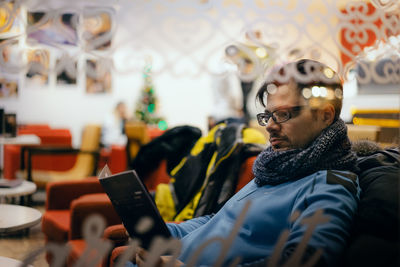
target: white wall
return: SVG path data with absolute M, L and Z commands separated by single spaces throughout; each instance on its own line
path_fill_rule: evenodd
M 46 123 L 55 128 L 67 128 L 71 130 L 73 137 L 73 145 L 79 146 L 82 127 L 88 123 L 101 123 L 106 114 L 111 113 L 116 102 L 124 99 L 132 113 L 139 94 L 143 82 L 140 74 L 131 77 L 121 76 L 113 77 L 113 90 L 112 94 L 88 95 L 84 92 L 83 86 L 73 87 L 31 88 L 22 88 L 18 98 L 0 99 L 0 106 L 5 108 L 6 112 L 15 112 L 19 123 Z M 167 119 L 168 124 L 172 127 L 178 125 L 189 124 L 206 130 L 206 115 L 210 110 L 211 96 L 208 84 L 208 75 L 203 75 L 195 79 L 184 78 L 180 79 L 172 78 L 167 75 L 160 75 L 160 77 L 154 77 L 154 87 L 159 100 L 159 114 Z

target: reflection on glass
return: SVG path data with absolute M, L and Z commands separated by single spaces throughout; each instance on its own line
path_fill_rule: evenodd
M 0 70 L 2 73 L 6 73 L 10 74 L 13 73 L 18 73 L 21 69 L 22 68 L 21 51 L 18 46 L 18 40 L 10 38 L 8 39 L 0 39 Z
M 64 54 L 64 55 L 57 59 L 56 62 L 56 66 L 57 84 L 76 84 L 77 70 L 77 63 L 75 59 L 71 58 L 66 54 Z
M 82 36 L 86 47 L 89 50 L 101 50 L 105 49 L 110 48 L 111 44 L 112 28 L 112 19 L 111 15 L 112 13 L 104 11 L 94 11 L 86 10 L 84 14 L 83 23 L 83 32 Z
M 4 78 L 0 76 L 0 98 L 12 97 L 16 97 L 18 94 L 18 82 L 15 78 L 15 80 L 6 78 Z
M 110 64 L 105 61 L 95 60 L 86 60 L 86 93 L 107 93 L 111 92 L 111 79 Z
M 20 31 L 20 27 L 18 17 L 20 10 L 19 6 L 13 1 L 5 2 L 7 1 L 2 1 L 2 4 L 0 1 L 0 33 L 19 33 Z
M 29 50 L 27 54 L 28 64 L 28 70 L 26 76 L 29 80 L 39 84 L 47 84 L 48 80 L 49 64 L 49 51 L 44 49 L 32 49 L 34 50 Z
M 56 14 L 41 12 L 28 12 L 28 26 L 27 30 L 28 34 L 28 41 L 33 42 L 32 41 L 49 45 L 53 44 L 57 44 L 76 45 L 78 40 L 77 36 L 76 27 L 76 23 L 77 15 L 70 13 L 60 14 Z

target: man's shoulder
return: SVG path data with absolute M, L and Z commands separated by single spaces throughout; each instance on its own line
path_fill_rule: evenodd
M 344 170 L 325 170 L 321 171 L 315 172 L 316 182 L 317 183 L 324 185 L 337 185 L 341 186 L 354 195 L 358 195 L 360 190 L 358 178 L 357 174 L 354 173 L 350 171 Z

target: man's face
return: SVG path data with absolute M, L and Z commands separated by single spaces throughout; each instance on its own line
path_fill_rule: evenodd
M 122 118 L 126 118 L 127 116 L 127 112 L 126 105 L 124 103 L 120 103 L 117 108 L 117 110 L 119 114 L 120 117 Z
M 269 120 L 266 126 L 266 130 L 270 133 L 270 142 L 273 150 L 278 151 L 300 148 L 306 148 L 321 132 L 327 125 L 322 118 L 322 114 L 317 110 L 312 111 L 308 105 L 306 100 L 298 93 L 294 83 L 289 83 L 291 84 L 279 86 L 274 94 L 268 93 L 267 100 L 266 111 L 271 112 L 282 109 L 291 108 L 294 107 L 302 106 L 299 110 L 291 112 L 291 118 L 285 122 L 277 123 L 271 118 Z

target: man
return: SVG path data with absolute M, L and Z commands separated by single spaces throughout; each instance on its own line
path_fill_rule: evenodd
M 119 101 L 116 105 L 114 109 L 112 114 L 107 114 L 104 120 L 102 128 L 102 145 L 108 148 L 112 145 L 126 145 L 127 141 L 127 138 L 125 134 L 125 124 L 128 119 L 129 121 L 129 116 L 125 102 Z
M 314 266 L 338 266 L 341 254 L 345 248 L 351 227 L 353 216 L 356 210 L 359 193 L 357 176 L 350 171 L 355 171 L 356 156 L 352 153 L 345 123 L 339 118 L 341 107 L 341 85 L 337 75 L 329 68 L 318 62 L 307 60 L 301 60 L 273 70 L 257 95 L 257 99 L 265 108 L 265 112 L 257 115 L 258 121 L 270 133 L 270 146 L 259 155 L 253 166 L 255 178 L 227 202 L 221 210 L 214 215 L 196 218 L 180 224 L 167 224 L 171 234 L 181 241 L 182 249 L 175 265 L 192 263 L 194 253 L 198 251 L 200 246 L 211 239 L 216 242 L 211 242 L 201 248 L 195 265 L 210 266 L 218 262 L 223 266 L 235 266 L 239 264 L 246 266 L 276 266 L 282 264 L 289 266 L 297 266 L 307 262 Z M 146 251 L 141 250 L 136 256 L 136 262 L 140 267 L 149 255 Z M 228 247 L 216 240 L 229 239 L 236 230 L 235 235 Z M 172 260 L 170 256 L 164 256 L 159 260 L 160 265 Z M 239 222 L 241 228 L 235 229 Z

